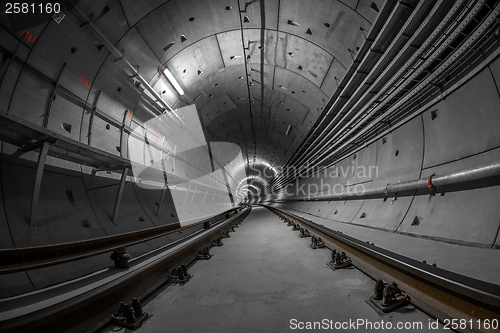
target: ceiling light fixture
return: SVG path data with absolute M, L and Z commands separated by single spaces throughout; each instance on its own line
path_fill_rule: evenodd
M 164 68 L 163 71 L 171 85 L 172 85 L 181 96 L 184 95 L 184 91 L 183 90 L 171 72 L 166 68 Z

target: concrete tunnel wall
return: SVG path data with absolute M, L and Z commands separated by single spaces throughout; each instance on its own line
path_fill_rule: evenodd
M 302 180 L 287 189 L 291 199 L 313 198 L 328 194 L 328 189 L 332 189 L 331 195 L 341 193 L 343 188 L 352 192 L 357 185 L 358 190 L 381 187 L 399 182 L 425 178 L 432 174 L 443 175 L 497 162 L 500 158 L 500 98 L 500 61 L 498 58 L 452 94 L 398 128 L 347 158 L 316 176 Z M 276 203 L 272 205 L 321 217 L 332 221 L 353 224 L 412 236 L 429 238 L 454 243 L 490 248 L 500 248 L 500 181 L 499 176 L 475 182 L 438 187 L 434 196 L 429 190 L 415 190 L 389 195 L 386 201 L 383 195 L 373 198 L 363 198 L 343 200 Z M 275 194 L 260 201 L 278 199 Z M 324 221 L 325 226 L 335 227 L 333 222 Z M 332 191 L 337 183 L 336 193 Z M 279 198 L 287 198 L 282 193 Z
M 17 56 L 42 74 L 38 75 L 21 63 L 11 62 L 6 52 L 0 52 L 0 73 L 6 73 L 0 92 L 0 108 L 40 127 L 55 85 L 41 76 L 56 80 L 65 62 L 59 84 L 83 101 L 92 105 L 101 91 L 96 107 L 105 113 L 104 117 L 95 117 L 89 132 L 90 111 L 87 107 L 63 94 L 57 92 L 51 108 L 47 128 L 59 134 L 103 150 L 114 155 L 127 157 L 127 144 L 136 140 L 120 137 L 121 123 L 134 128 L 142 125 L 151 119 L 151 105 L 105 48 L 99 48 L 81 27 L 81 23 L 70 11 L 59 26 L 54 22 L 34 28 L 31 33 L 40 37 L 36 43 L 23 42 L 16 52 Z M 102 171 L 93 176 L 90 168 L 50 157 L 44 172 L 37 223 L 37 233 L 32 233 L 28 221 L 33 183 L 38 152 L 28 152 L 20 158 L 11 157 L 17 148 L 2 141 L 0 167 L 0 247 L 32 246 L 81 240 L 179 222 L 172 197 L 185 197 L 185 193 L 171 188 L 158 217 L 155 213 L 161 190 L 143 189 L 128 176 L 117 223 L 113 225 L 111 218 L 120 174 Z M 426 177 L 433 173 L 441 174 L 498 161 L 500 157 L 500 102 L 499 98 L 500 64 L 498 59 L 452 95 L 379 140 L 339 163 L 336 167 L 376 166 L 379 174 L 368 177 L 358 177 L 356 173 L 327 180 L 331 186 L 336 184 L 372 187 L 384 186 L 389 183 Z M 324 202 L 295 202 L 279 205 L 286 208 L 323 217 L 327 219 L 416 236 L 484 247 L 499 246 L 499 179 L 489 179 L 479 182 L 439 188 L 434 196 L 425 191 L 399 193 L 395 201 L 392 194 L 386 201 L 382 198 Z M 3 297 L 19 294 L 85 275 L 111 265 L 108 254 L 34 271 L 0 276 Z M 112 43 L 123 50 L 146 78 L 153 78 L 160 64 L 137 31 L 124 26 L 108 31 Z M 228 197 L 194 192 L 185 214 L 195 216 L 216 214 L 231 205 Z M 176 239 L 183 234 L 176 234 L 127 249 L 133 257 Z M 15 51 L 19 39 L 0 27 L 1 46 L 11 53 Z M 165 85 L 165 100 L 175 107 L 184 106 L 171 87 Z M 179 165 L 175 168 L 180 176 L 193 172 L 189 165 Z M 160 144 L 161 138 L 151 129 L 147 137 Z M 320 179 L 311 178 L 304 181 L 306 185 L 315 182 L 323 186 Z M 63 129 L 63 124 L 71 124 L 71 132 Z M 223 183 L 219 172 L 215 187 Z M 434 111 L 438 115 L 433 121 L 430 113 Z M 411 225 L 416 216 L 420 225 Z M 237 185 L 230 181 L 232 189 Z
M 5 50 L 0 53 L 0 73 L 6 73 L 0 92 L 0 109 L 23 119 L 31 124 L 42 127 L 49 100 L 52 99 L 47 129 L 115 155 L 131 159 L 128 144 L 144 145 L 144 141 L 120 132 L 123 123 L 133 129 L 147 130 L 148 139 L 170 150 L 174 150 L 162 137 L 166 135 L 143 125 L 154 116 L 152 104 L 137 89 L 108 52 L 101 52 L 79 28 L 80 24 L 72 14 L 67 14 L 60 27 L 54 22 L 34 28 L 29 32 L 39 36 L 36 44 L 23 42 L 17 51 L 18 39 L 0 26 L 1 45 Z M 157 217 L 156 212 L 161 195 L 162 188 L 145 188 L 132 177 L 127 176 L 120 207 L 115 223 L 111 220 L 122 171 L 100 171 L 94 174 L 89 167 L 48 156 L 43 176 L 34 232 L 30 228 L 29 216 L 38 152 L 28 152 L 19 157 L 11 156 L 19 148 L 6 142 L 0 142 L 1 156 L 0 163 L 0 247 L 5 248 L 64 243 L 123 233 L 168 224 L 188 225 L 207 217 L 215 215 L 232 207 L 220 166 L 205 180 L 211 192 L 197 191 L 189 192 L 170 186 Z M 17 295 L 83 276 L 112 265 L 108 253 L 74 262 L 16 274 L 0 275 L 1 297 Z M 192 179 L 206 175 L 202 169 L 199 152 L 188 157 L 189 152 L 179 152 L 176 163 L 172 156 L 165 159 L 166 168 L 178 177 Z M 182 237 L 202 227 L 194 227 L 187 230 L 128 248 L 132 258 Z M 103 117 L 94 117 L 92 126 L 89 130 L 91 112 L 81 101 L 93 104 L 99 91 L 98 109 L 104 113 Z M 71 98 L 59 91 L 52 95 L 55 86 L 49 80 L 56 80 L 64 63 L 65 67 L 58 83 L 78 98 Z M 239 201 L 234 195 L 237 185 L 232 167 L 227 166 L 228 180 L 236 205 Z M 139 60 L 142 73 L 157 67 L 158 62 L 147 58 Z M 167 101 L 172 104 L 173 88 L 165 87 Z M 15 53 L 26 65 L 10 60 L 9 53 Z M 223 148 L 213 145 L 219 156 L 225 158 Z M 161 159 L 157 150 L 150 153 L 155 160 Z M 185 133 L 175 138 L 180 141 L 187 140 Z M 70 124 L 71 131 L 66 130 L 62 124 Z M 41 75 L 29 69 L 28 64 L 34 67 Z M 142 55 L 137 51 L 133 57 Z

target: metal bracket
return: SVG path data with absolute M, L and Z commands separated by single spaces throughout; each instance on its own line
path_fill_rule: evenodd
M 205 204 L 205 201 L 208 193 L 208 189 L 207 188 L 204 196 L 203 203 L 201 204 Z
M 125 55 L 125 50 L 123 49 L 121 53 L 122 53 L 122 56 L 120 58 L 116 58 L 114 61 L 114 63 L 115 63 L 123 59 L 124 59 Z
M 96 94 L 94 100 L 93 107 L 92 107 L 89 121 L 89 125 L 87 137 L 88 137 L 88 145 L 91 146 L 92 144 L 92 131 L 94 118 L 97 111 L 97 105 L 101 94 L 101 90 L 99 90 Z
M 388 196 L 389 192 L 388 194 L 388 188 L 390 185 L 390 183 L 388 183 L 385 188 L 384 197 L 384 202 L 387 200 Z
M 159 215 L 164 198 L 166 194 L 167 190 L 169 190 L 168 183 L 167 174 L 163 157 L 163 152 L 164 151 L 160 150 L 160 160 L 163 172 L 164 182 L 164 184 L 161 195 L 160 200 L 158 203 L 157 211 L 156 212 L 156 216 L 159 217 Z M 163 137 L 162 142 L 162 149 L 165 139 L 165 137 Z M 168 159 L 168 155 L 167 153 L 167 157 Z
M 129 259 L 131 258 L 130 254 L 127 253 L 125 247 L 114 250 L 110 257 L 110 259 L 114 261 L 114 264 L 116 268 L 129 268 Z
M 433 186 L 432 179 L 436 174 L 434 173 L 432 174 L 428 177 L 428 178 L 427 182 L 429 190 L 433 191 L 438 187 L 434 185 Z
M 49 120 L 52 104 L 55 99 L 55 96 L 57 92 L 59 85 L 59 83 L 63 73 L 66 66 L 66 62 L 65 64 L 64 62 L 59 72 L 50 96 L 45 112 L 43 119 L 43 127 L 46 128 L 48 127 Z
M 123 117 L 122 124 L 120 128 L 120 137 L 119 142 L 120 144 L 119 149 L 120 157 L 123 157 L 123 149 L 124 131 L 126 126 L 125 122 L 126 124 L 127 113 L 128 115 L 129 111 L 128 109 L 125 109 Z
M 117 167 L 100 168 L 93 168 L 91 174 L 93 176 L 95 176 L 97 172 L 108 171 L 114 171 L 123 170 L 123 167 L 121 167 L 115 166 Z
M 36 215 L 41 187 L 42 178 L 46 159 L 50 143 L 46 141 L 42 143 L 42 145 L 37 164 L 33 189 L 32 194 L 30 217 L 29 223 L 32 228 L 32 232 L 36 233 L 37 229 L 33 227 L 34 220 Z
M 332 252 L 332 261 L 330 261 L 327 265 L 333 270 L 345 268 L 352 266 L 352 260 L 344 253 L 346 252 L 338 252 L 334 249 Z
M 85 27 L 89 25 L 92 21 L 93 23 L 93 12 L 92 14 L 91 12 L 89 21 L 82 23 L 79 28 L 80 28 L 80 29 Z
M 112 219 L 113 224 L 115 224 L 116 218 L 117 217 L 120 206 L 121 200 L 123 193 L 126 177 L 128 172 L 128 168 L 124 168 L 122 174 L 119 186 L 118 192 L 116 197 L 115 204 L 113 212 Z
M 50 138 L 43 139 L 30 144 L 28 144 L 22 147 L 19 147 L 17 151 L 12 156 L 18 157 L 24 154 L 25 153 L 35 150 L 43 146 L 43 144 L 47 142 L 50 146 L 51 145 L 57 142 L 57 139 L 52 137 L 48 137 Z
M 156 212 L 156 216 L 159 217 L 159 215 L 164 198 L 168 189 L 168 185 L 169 184 L 165 183 L 163 188 L 162 191 L 159 203 L 158 204 L 157 210 Z

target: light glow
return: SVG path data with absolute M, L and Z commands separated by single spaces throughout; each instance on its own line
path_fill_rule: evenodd
M 166 76 L 168 80 L 174 87 L 181 96 L 184 95 L 184 91 L 183 90 L 171 72 L 166 68 L 164 68 L 163 71 Z
M 258 192 L 256 193 L 260 193 L 260 189 L 254 185 L 249 184 L 245 184 L 247 185 L 244 185 L 238 190 L 243 191 L 244 191 L 244 188 L 249 187 L 254 189 Z

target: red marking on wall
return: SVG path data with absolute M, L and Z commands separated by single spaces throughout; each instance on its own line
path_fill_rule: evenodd
M 128 117 L 132 119 L 133 115 L 132 112 L 129 111 L 125 109 L 125 112 L 124 112 L 127 116 Z
M 158 137 L 160 137 L 161 133 L 159 131 L 155 130 L 153 130 L 154 134 Z
M 80 75 L 78 81 L 88 88 L 90 89 L 91 87 L 91 82 L 86 78 L 82 75 Z
M 33 44 L 37 38 L 38 37 L 32 34 L 28 31 L 25 28 L 20 34 L 21 37 L 25 37 L 23 38 L 29 42 L 29 43 Z

